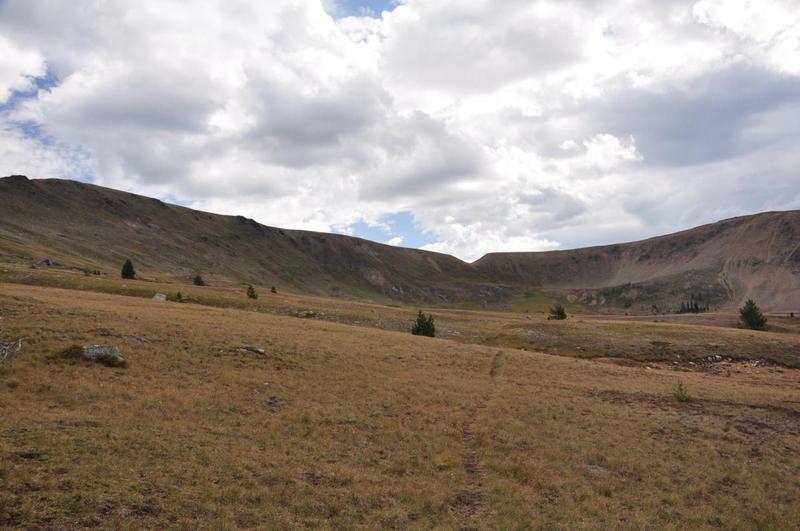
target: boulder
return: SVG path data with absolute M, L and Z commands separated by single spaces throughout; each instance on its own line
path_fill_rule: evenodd
M 100 363 L 110 367 L 123 367 L 127 366 L 127 362 L 118 348 L 112 345 L 89 345 L 83 347 L 83 357 L 88 360 Z
M 153 300 L 164 302 L 167 300 L 167 296 L 164 294 L 160 293 L 156 293 L 153 297 Z

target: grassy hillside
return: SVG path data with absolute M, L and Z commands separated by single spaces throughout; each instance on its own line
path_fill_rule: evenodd
M 215 215 L 165 203 L 158 200 L 72 181 L 58 180 L 31 180 L 20 176 L 0 179 L 0 258 L 30 265 L 47 258 L 64 267 L 83 268 L 116 277 L 124 259 L 132 258 L 142 278 L 186 280 L 199 273 L 214 285 L 235 286 L 245 283 L 279 286 L 283 290 L 352 299 L 411 302 L 469 308 L 535 310 L 556 300 L 579 307 L 584 311 L 643 314 L 676 311 L 682 302 L 691 298 L 714 309 L 732 309 L 750 296 L 768 310 L 800 310 L 800 212 L 768 213 L 729 220 L 670 235 L 628 244 L 539 253 L 491 253 L 471 265 L 449 255 L 383 245 L 354 237 L 266 227 L 244 217 Z
M 23 177 L 0 178 L 0 253 L 38 261 L 46 257 L 61 264 L 95 269 L 116 274 L 125 258 L 131 258 L 142 277 L 190 277 L 199 273 L 213 282 L 273 284 L 305 292 L 355 297 L 437 300 L 479 298 L 482 291 L 491 296 L 503 290 L 495 286 L 483 286 L 480 275 L 461 260 L 442 254 L 395 247 L 340 235 L 287 230 L 264 226 L 244 217 L 209 214 L 128 193 L 66 180 L 29 180 Z
M 271 314 L 279 308 L 329 303 L 318 311 L 333 316 L 336 301 L 282 294 L 280 300 L 259 298 L 260 310 L 173 303 L 111 294 L 5 283 L 0 284 L 3 338 L 26 337 L 23 353 L 0 369 L 0 525 L 33 528 L 113 527 L 240 528 L 520 528 L 789 529 L 799 525 L 800 412 L 800 372 L 773 366 L 747 367 L 724 374 L 660 364 L 626 366 L 471 343 L 466 330 L 482 335 L 491 327 L 512 331 L 528 319 L 495 313 L 448 310 L 437 321 L 451 339 L 431 339 L 373 327 Z M 51 358 L 71 344 L 111 343 L 120 347 L 130 363 L 124 370 Z M 408 319 L 414 309 L 354 303 L 338 311 L 383 322 Z M 697 326 L 697 333 L 714 341 L 738 330 Z M 601 322 L 581 329 L 590 350 Z M 682 381 L 693 400 L 678 402 L 674 387 Z M 654 328 L 692 325 L 641 323 Z M 264 354 L 240 350 L 244 346 L 263 348 Z M 789 338 L 796 335 L 767 333 L 765 337 Z M 558 325 L 582 326 L 578 320 Z

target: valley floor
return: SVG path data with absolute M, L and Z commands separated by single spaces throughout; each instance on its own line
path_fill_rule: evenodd
M 800 520 L 800 371 L 786 367 L 798 362 L 798 334 L 755 333 L 694 325 L 577 318 L 550 324 L 543 317 L 449 310 L 435 312 L 444 338 L 413 337 L 405 330 L 414 310 L 281 295 L 246 306 L 239 294 L 194 290 L 198 304 L 183 304 L 91 291 L 5 282 L 0 283 L 0 332 L 5 339 L 25 337 L 22 353 L 0 366 L 0 527 L 61 529 L 88 526 L 111 528 L 370 528 L 797 529 Z M 115 344 L 131 362 L 126 369 L 51 358 L 71 344 Z M 725 352 L 724 372 L 699 369 L 708 352 Z M 303 319 L 289 315 L 293 308 L 313 306 L 319 318 Z M 692 399 L 681 403 L 674 393 L 681 382 Z M 763 359 L 762 351 L 770 355 L 763 367 L 737 360 Z

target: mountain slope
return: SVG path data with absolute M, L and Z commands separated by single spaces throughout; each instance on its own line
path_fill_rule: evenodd
M 800 306 L 800 212 L 771 212 L 735 218 L 660 237 L 629 243 L 572 250 L 531 253 L 489 253 L 472 265 L 489 277 L 500 281 L 570 290 L 597 289 L 600 296 L 611 296 L 628 291 L 641 293 L 649 290 L 672 291 L 679 297 L 689 298 L 694 295 L 713 304 L 721 304 L 727 301 L 736 302 L 746 297 L 752 297 L 772 307 L 787 308 Z
M 692 296 L 715 307 L 737 305 L 744 297 L 753 297 L 763 306 L 773 309 L 800 309 L 800 212 L 776 212 L 736 218 L 665 236 L 630 243 L 563 251 L 519 253 L 492 253 L 471 264 L 444 254 L 390 246 L 348 236 L 272 228 L 240 216 L 225 216 L 201 212 L 133 194 L 68 180 L 33 180 L 18 176 L 0 179 L 0 256 L 33 260 L 48 257 L 64 264 L 115 272 L 126 257 L 132 258 L 142 276 L 190 277 L 197 273 L 220 282 L 271 284 L 317 294 L 427 302 L 454 302 L 501 303 L 520 298 L 532 289 L 549 290 L 551 296 L 589 307 L 629 308 L 633 311 L 649 311 L 652 304 L 668 311 Z
M 470 283 L 479 281 L 479 274 L 470 266 L 454 257 L 438 253 L 394 247 L 347 236 L 266 227 L 242 216 L 225 216 L 196 211 L 142 196 L 67 180 L 31 180 L 18 176 L 0 180 L 0 251 L 35 258 L 49 255 L 63 262 L 93 264 L 116 268 L 129 256 L 142 274 L 189 276 L 197 273 L 220 276 L 233 281 L 266 284 L 289 284 L 302 291 L 384 295 L 399 298 L 419 298 L 434 297 L 439 284 L 445 297 L 448 290 L 475 289 Z

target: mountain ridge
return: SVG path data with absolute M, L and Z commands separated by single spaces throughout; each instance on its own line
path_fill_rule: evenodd
M 549 290 L 554 299 L 595 308 L 607 307 L 644 308 L 675 305 L 680 300 L 695 296 L 713 306 L 730 306 L 751 295 L 772 308 L 800 308 L 800 211 L 775 211 L 731 218 L 665 235 L 625 243 L 537 252 L 492 252 L 470 263 L 445 253 L 389 245 L 351 236 L 265 226 L 242 216 L 228 216 L 199 211 L 144 196 L 75 181 L 60 179 L 28 179 L 20 175 L 0 179 L 0 253 L 32 259 L 50 253 L 64 261 L 111 267 L 130 256 L 143 272 L 185 277 L 200 273 L 232 282 L 289 285 L 298 291 L 347 297 L 384 298 L 418 302 L 496 304 L 522 297 L 532 289 Z

